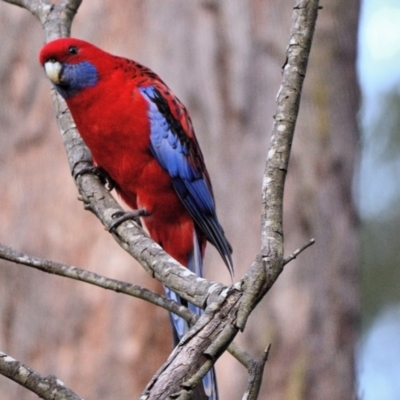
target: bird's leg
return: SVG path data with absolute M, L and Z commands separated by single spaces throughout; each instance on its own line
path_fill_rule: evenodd
M 75 172 L 74 170 L 73 175 L 74 179 L 76 179 L 80 176 L 84 175 L 85 174 L 93 174 L 99 177 L 99 178 L 101 182 L 106 188 L 109 191 L 113 190 L 116 186 L 115 182 L 108 173 L 104 169 L 99 166 L 95 165 L 84 167 Z
M 152 215 L 144 208 L 140 208 L 136 210 L 127 211 L 123 211 L 117 212 L 112 215 L 113 221 L 107 228 L 109 232 L 111 232 L 123 222 L 132 219 L 136 222 L 141 226 L 142 226 L 141 222 L 139 218 L 140 217 L 148 216 Z

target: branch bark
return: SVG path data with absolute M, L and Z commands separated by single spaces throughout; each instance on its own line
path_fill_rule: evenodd
M 284 238 L 282 223 L 283 219 L 283 202 L 284 186 L 289 163 L 290 153 L 300 102 L 302 88 L 306 72 L 319 6 L 319 0 L 297 0 L 293 12 L 292 23 L 281 85 L 277 97 L 277 111 L 274 118 L 270 149 L 267 158 L 263 181 L 262 196 L 262 205 L 261 238 L 262 246 L 261 253 L 243 280 L 244 294 L 241 308 L 238 315 L 238 325 L 243 330 L 247 319 L 251 311 L 275 282 L 283 270 Z
M 72 266 L 30 255 L 4 245 L 0 244 L 0 259 L 6 260 L 14 263 L 34 268 L 40 271 L 83 282 L 109 290 L 139 298 L 153 304 L 161 307 L 183 318 L 190 324 L 195 324 L 199 316 L 187 308 L 159 294 L 137 285 L 113 279 L 82 269 Z M 240 363 L 250 371 L 253 367 L 254 361 L 247 352 L 235 343 L 231 343 L 228 350 Z
M 174 301 L 140 286 L 109 278 L 86 270 L 30 255 L 0 244 L 0 259 L 31 267 L 44 272 L 80 281 L 109 290 L 139 298 L 155 305 L 162 307 L 168 311 L 180 316 L 192 324 L 196 322 L 197 316 L 186 307 L 180 305 Z
M 70 389 L 65 386 L 63 382 L 54 376 L 50 376 L 44 377 L 39 374 L 29 367 L 16 360 L 4 353 L 0 351 L 0 373 L 36 394 L 44 400 L 84 400 Z

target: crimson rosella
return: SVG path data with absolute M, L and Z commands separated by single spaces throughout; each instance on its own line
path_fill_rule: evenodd
M 53 85 L 66 101 L 75 123 L 84 141 L 91 151 L 94 163 L 110 176 L 119 194 L 132 209 L 140 209 L 143 221 L 152 238 L 168 253 L 183 265 L 202 277 L 202 261 L 207 240 L 217 248 L 232 275 L 233 271 L 230 245 L 217 218 L 211 182 L 187 110 L 167 86 L 153 71 L 132 60 L 112 55 L 84 41 L 65 37 L 45 44 L 40 53 L 40 61 Z M 210 384 L 214 379 L 214 370 L 202 382 L 209 399 L 217 399 L 216 385 Z M 180 340 L 187 330 L 186 322 L 176 316 L 171 315 L 176 336 Z M 175 293 L 166 288 L 167 296 L 185 304 Z

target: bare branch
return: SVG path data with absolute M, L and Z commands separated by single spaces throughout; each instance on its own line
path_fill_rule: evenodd
M 114 236 L 121 246 L 140 262 L 146 270 L 184 298 L 204 308 L 204 293 L 212 295 L 212 309 L 208 309 L 191 330 L 148 386 L 145 395 L 149 398 L 165 398 L 174 393 L 181 393 L 182 399 L 189 393 L 193 385 L 208 369 L 211 365 L 227 347 L 236 335 L 239 328 L 243 329 L 249 314 L 277 279 L 283 268 L 283 247 L 282 214 L 283 191 L 290 151 L 299 104 L 302 85 L 304 79 L 318 7 L 318 0 L 298 0 L 296 4 L 286 63 L 283 73 L 282 85 L 277 100 L 278 106 L 271 141 L 271 149 L 268 154 L 263 190 L 262 247 L 261 253 L 244 279 L 243 285 L 239 285 L 233 290 L 227 290 L 221 285 L 213 284 L 194 276 L 180 266 L 157 245 L 145 235 L 139 226 L 133 222 L 126 222 L 116 229 Z M 106 227 L 111 223 L 113 213 L 121 209 L 95 176 L 83 175 L 76 180 L 82 198 L 102 221 Z M 53 95 L 58 120 L 72 170 L 88 165 L 87 152 L 73 124 L 64 102 L 57 95 Z M 244 298 L 241 292 L 245 289 Z
M 264 175 L 262 194 L 262 228 L 261 235 L 262 247 L 260 255 L 244 278 L 244 286 L 245 290 L 238 316 L 238 324 L 240 329 L 244 329 L 249 313 L 279 277 L 284 265 L 283 254 L 284 247 L 282 222 L 283 218 L 283 199 L 284 187 L 296 121 L 298 113 L 302 88 L 306 72 L 309 55 L 319 7 L 319 0 L 296 0 L 293 12 L 292 23 L 286 61 L 283 68 L 282 82 L 277 97 L 277 111 L 275 115 L 271 139 L 270 149 L 268 153 Z
M 82 1 L 83 0 L 63 0 L 58 3 L 55 3 L 50 0 L 2 0 L 4 1 L 21 7 L 26 9 L 39 19 L 45 31 L 46 41 L 54 40 L 59 37 L 64 37 L 69 36 L 72 21 Z
M 269 354 L 271 346 L 271 343 L 264 352 L 261 358 L 257 361 L 253 361 L 249 370 L 249 377 L 248 386 L 242 400 L 257 400 L 262 381 L 265 365 L 268 359 Z
M 86 270 L 30 255 L 4 245 L 0 244 L 0 259 L 31 267 L 44 272 L 76 280 L 120 293 L 139 298 L 161 307 L 185 319 L 188 323 L 193 324 L 198 320 L 199 316 L 187 308 L 163 296 L 137 285 L 109 278 Z M 228 350 L 240 363 L 249 369 L 253 360 L 247 352 L 235 343 L 231 343 Z
M 272 257 L 279 258 L 283 257 L 283 230 L 282 226 L 283 216 L 283 192 L 289 161 L 292 142 L 299 109 L 302 89 L 307 67 L 318 10 L 318 0 L 296 0 L 293 14 L 291 31 L 286 56 L 286 61 L 283 67 L 282 83 L 277 96 L 277 111 L 274 117 L 274 122 L 271 139 L 271 146 L 268 154 L 263 183 L 262 199 L 263 203 L 262 222 L 262 255 L 265 259 Z M 273 275 L 280 274 L 282 265 L 269 266 L 269 272 Z
M 229 345 L 228 349 L 229 353 L 239 361 L 244 367 L 248 369 L 251 367 L 251 363 L 254 361 L 252 357 L 243 349 L 235 342 L 233 342 Z
M 34 11 L 40 4 L 41 3 L 48 5 L 52 4 L 49 2 L 51 1 L 47 1 L 39 2 L 41 1 L 19 0 L 2 0 L 8 3 L 13 4 L 26 9 L 31 12 L 34 13 Z
M 0 373 L 36 394 L 41 398 L 47 400 L 84 400 L 76 394 L 70 389 L 64 385 L 64 383 L 54 376 L 50 376 L 44 377 L 39 374 L 29 367 L 16 360 L 4 353 L 0 351 Z
M 139 298 L 161 307 L 180 316 L 190 323 L 195 323 L 197 316 L 185 307 L 180 305 L 174 301 L 140 286 L 113 279 L 85 270 L 75 267 L 29 255 L 4 245 L 0 244 L 0 259 L 7 260 L 19 264 L 34 268 L 44 272 L 84 282 L 109 290 Z
M 235 325 L 237 309 L 242 293 L 234 288 L 219 295 L 205 311 L 198 321 L 184 337 L 166 362 L 148 385 L 141 398 L 146 399 L 163 399 L 169 396 L 179 394 L 178 399 L 186 398 L 187 394 L 192 391 L 197 381 L 204 376 L 212 365 L 226 349 L 239 330 Z
M 292 254 L 284 260 L 283 265 L 284 266 L 293 260 L 297 258 L 297 256 L 307 249 L 309 247 L 315 243 L 315 238 L 311 238 L 309 242 L 304 245 L 300 248 L 298 249 Z

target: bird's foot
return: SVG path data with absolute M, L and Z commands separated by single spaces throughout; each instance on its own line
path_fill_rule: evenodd
M 146 210 L 147 209 L 141 208 L 140 209 L 124 212 L 126 211 L 122 211 L 114 213 L 112 217 L 113 218 L 113 222 L 111 223 L 107 229 L 110 233 L 111 232 L 122 223 L 128 220 L 132 219 L 136 222 L 142 227 L 139 217 L 143 217 L 152 215 Z
M 116 186 L 115 182 L 107 172 L 102 168 L 100 166 L 92 165 L 93 166 L 84 167 L 77 171 L 74 171 L 73 175 L 74 179 L 76 179 L 80 176 L 84 175 L 85 174 L 93 174 L 97 176 L 100 180 L 101 182 L 106 188 L 109 191 L 113 190 Z

